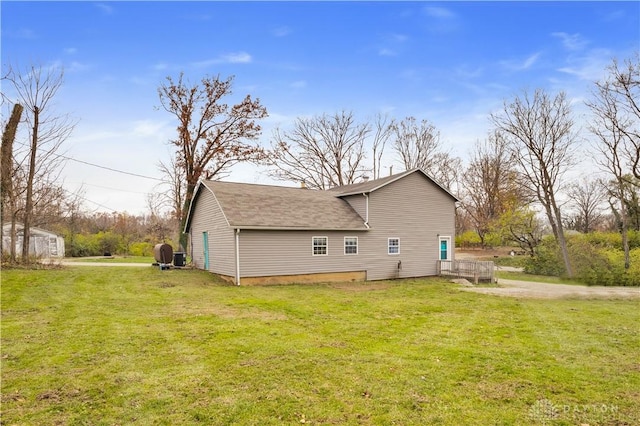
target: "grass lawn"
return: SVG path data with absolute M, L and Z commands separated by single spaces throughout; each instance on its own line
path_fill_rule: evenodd
M 108 257 L 90 257 L 70 258 L 66 258 L 63 260 L 70 262 L 89 262 L 112 263 L 145 263 L 150 265 L 155 262 L 154 257 L 150 256 L 149 257 L 143 256 L 110 256 Z
M 496 277 L 511 280 L 525 281 L 546 283 L 553 284 L 557 284 L 576 285 L 582 286 L 587 285 L 576 280 L 575 280 L 553 276 L 540 275 L 528 274 L 523 272 L 501 271 L 496 271 L 495 273 Z
M 87 267 L 36 271 L 2 270 L 2 425 L 67 424 L 116 425 L 130 424 L 179 425 L 204 424 L 279 425 L 284 424 L 399 425 L 640 425 L 640 311 L 637 300 L 528 300 L 497 297 L 459 291 L 456 286 L 436 279 L 404 280 L 389 282 L 253 287 L 235 287 L 219 283 L 212 275 L 198 271 L 115 267 Z

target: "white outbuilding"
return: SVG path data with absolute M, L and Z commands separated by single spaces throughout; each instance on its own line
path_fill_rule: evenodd
M 36 256 L 42 258 L 63 258 L 65 255 L 65 243 L 63 237 L 52 232 L 40 228 L 30 227 L 29 246 L 30 255 Z M 2 247 L 5 252 L 9 251 L 11 240 L 11 224 L 4 224 L 2 231 Z M 22 224 L 16 224 L 16 253 L 21 254 L 24 237 Z

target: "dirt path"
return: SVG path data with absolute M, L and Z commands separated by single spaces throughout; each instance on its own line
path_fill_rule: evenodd
M 588 286 L 557 284 L 553 284 L 534 282 L 499 279 L 498 283 L 501 287 L 483 287 L 465 286 L 461 290 L 480 293 L 511 297 L 552 299 L 557 298 L 637 298 L 640 300 L 640 288 L 636 287 L 620 287 Z

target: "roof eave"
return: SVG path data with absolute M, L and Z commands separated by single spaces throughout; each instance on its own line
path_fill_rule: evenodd
M 229 226 L 234 229 L 247 230 L 266 230 L 275 231 L 279 230 L 290 231 L 337 231 L 354 232 L 367 231 L 370 229 L 365 227 L 351 228 L 336 228 L 314 227 L 308 227 L 266 226 L 242 225 L 238 225 L 230 224 Z

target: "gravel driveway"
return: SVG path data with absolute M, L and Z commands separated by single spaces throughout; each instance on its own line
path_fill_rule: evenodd
M 585 286 L 577 285 L 553 284 L 503 279 L 499 279 L 498 282 L 499 287 L 486 287 L 464 286 L 461 290 L 480 293 L 511 297 L 548 299 L 561 298 L 604 298 L 608 299 L 619 298 L 638 298 L 640 301 L 640 288 L 636 287 Z

